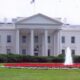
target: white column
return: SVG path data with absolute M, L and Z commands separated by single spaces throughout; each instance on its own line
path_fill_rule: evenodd
M 19 54 L 19 30 L 17 30 L 16 33 L 16 53 Z
M 57 56 L 58 52 L 58 34 L 56 30 L 54 33 L 54 56 Z
M 58 50 L 57 55 L 61 54 L 62 47 L 61 38 L 61 30 L 58 30 L 57 37 L 58 43 L 57 41 L 58 45 Z
M 31 51 L 30 55 L 33 56 L 34 56 L 34 32 L 35 31 L 31 30 Z
M 44 40 L 46 41 L 44 41 L 45 53 L 44 53 L 46 57 L 48 54 L 48 32 L 49 31 L 45 30 L 44 35 Z
M 60 29 L 60 36 L 59 34 L 60 38 L 60 55 L 62 52 L 62 41 L 61 36 L 62 38 L 62 33 Z
M 58 30 L 57 37 L 58 43 L 57 41 L 58 45 L 57 44 L 58 47 L 57 55 L 61 54 L 60 53 L 60 32 Z

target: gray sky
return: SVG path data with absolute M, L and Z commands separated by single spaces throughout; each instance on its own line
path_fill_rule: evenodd
M 0 0 L 0 18 L 6 17 L 8 18 L 21 17 L 25 17 L 33 15 L 31 14 L 42 13 L 53 18 L 57 17 L 66 18 L 67 18 L 68 22 L 74 24 L 80 24 L 80 0 L 35 0 L 35 4 L 31 4 L 31 2 L 30 4 L 31 0 Z

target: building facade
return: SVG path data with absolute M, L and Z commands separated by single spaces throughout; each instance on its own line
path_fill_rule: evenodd
M 80 55 L 80 26 L 78 25 L 71 25 L 65 24 L 58 20 L 54 19 L 53 19 L 42 14 L 38 14 L 34 15 L 30 17 L 17 19 L 11 23 L 0 23 L 0 53 L 3 54 L 10 54 L 8 53 L 19 54 L 35 56 L 56 56 L 60 54 L 65 54 L 65 49 L 68 47 L 70 47 L 72 54 L 79 55 Z

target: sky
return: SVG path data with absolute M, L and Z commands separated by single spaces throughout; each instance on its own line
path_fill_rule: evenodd
M 64 19 L 62 20 L 67 21 L 67 23 L 74 24 L 80 24 L 80 0 L 35 0 L 35 2 L 31 4 L 31 1 L 33 0 L 0 0 L 0 19 L 5 18 L 3 17 L 9 18 L 24 17 L 30 16 L 38 13 L 41 13 L 53 18 L 59 18 L 57 17 Z

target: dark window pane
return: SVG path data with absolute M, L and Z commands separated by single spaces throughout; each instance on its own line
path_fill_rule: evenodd
M 34 42 L 36 42 L 37 44 L 38 40 L 38 36 L 34 36 Z
M 48 49 L 48 56 L 50 56 L 50 49 Z
M 11 54 L 11 49 L 7 49 L 7 54 Z
M 38 53 L 36 52 L 35 51 L 34 56 L 38 56 Z
M 25 43 L 26 43 L 26 36 L 22 36 L 22 42 Z
M 34 51 L 39 51 L 39 46 L 37 44 L 34 49 Z
M 62 43 L 65 43 L 65 38 L 66 37 L 62 36 Z
M 48 36 L 48 43 L 50 43 L 50 36 Z
M 75 37 L 73 35 L 71 38 L 71 43 L 75 43 Z
M 75 55 L 75 50 L 72 50 L 72 55 Z
M 0 36 L 0 43 L 1 41 L 1 34 Z
M 8 43 L 11 42 L 11 36 L 9 34 L 7 37 L 7 41 Z
M 22 52 L 23 55 L 27 54 L 26 53 L 26 49 L 23 49 Z
M 65 55 L 65 51 L 66 50 L 62 49 L 62 54 Z

